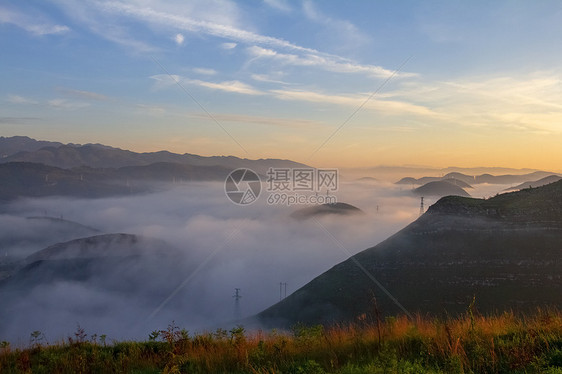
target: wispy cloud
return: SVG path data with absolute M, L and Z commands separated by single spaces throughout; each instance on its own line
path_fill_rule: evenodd
M 148 43 L 133 34 L 128 27 L 118 20 L 119 14 L 112 14 L 111 10 L 107 8 L 110 2 L 98 1 L 86 2 L 88 1 L 58 0 L 56 2 L 67 15 L 77 23 L 85 27 L 95 34 L 105 39 L 134 51 L 142 53 L 152 53 L 160 49 Z
M 179 75 L 173 74 L 168 75 L 166 74 L 158 74 L 148 77 L 153 80 L 154 80 L 156 89 L 161 89 L 173 86 L 174 85 L 178 83 L 176 82 L 181 82 L 184 78 Z
M 187 85 L 194 85 L 226 92 L 250 95 L 267 95 L 276 99 L 285 100 L 341 105 L 356 108 L 360 106 L 368 96 L 368 94 L 361 95 L 329 94 L 315 91 L 291 89 L 274 89 L 267 91 L 261 91 L 245 83 L 236 80 L 232 81 L 214 82 L 186 78 L 179 75 L 172 75 L 160 74 L 149 77 L 155 81 L 155 89 L 161 89 L 168 88 L 177 84 L 176 82 Z M 436 117 L 440 115 L 424 106 L 413 104 L 407 101 L 403 101 L 373 98 L 365 106 L 366 109 L 376 110 L 383 113 L 403 114 L 411 114 Z M 263 77 L 259 76 L 252 76 L 256 80 L 261 81 Z
M 30 98 L 19 95 L 8 95 L 7 101 L 13 104 L 20 104 L 45 105 L 45 104 L 51 107 L 59 109 L 78 109 L 90 106 L 90 103 L 82 101 L 71 100 L 63 98 L 57 98 L 41 102 Z M 58 87 L 56 90 L 68 97 L 85 100 L 94 101 L 106 101 L 110 99 L 109 97 L 98 93 L 87 91 Z
M 221 43 L 220 46 L 222 49 L 227 50 L 231 50 L 237 47 L 237 43 L 231 42 L 227 42 L 225 43 Z
M 282 39 L 259 34 L 254 32 L 245 30 L 229 24 L 216 23 L 210 20 L 202 19 L 195 19 L 188 16 L 157 9 L 157 4 L 153 4 L 153 7 L 143 7 L 118 1 L 108 1 L 102 3 L 104 11 L 119 15 L 132 17 L 152 25 L 170 27 L 187 32 L 199 33 L 243 43 L 269 45 L 275 47 L 286 48 L 306 52 L 320 53 L 313 49 L 303 47 Z
M 217 71 L 213 69 L 209 68 L 193 68 L 193 71 L 196 73 L 204 75 L 213 75 L 217 74 Z
M 255 59 L 265 59 L 278 62 L 286 65 L 310 67 L 321 68 L 328 71 L 342 73 L 362 73 L 373 77 L 382 78 L 386 78 L 392 75 L 393 71 L 378 66 L 357 64 L 347 60 L 341 59 L 335 59 L 332 57 L 315 54 L 301 54 L 301 55 L 285 53 L 281 53 L 274 50 L 253 45 L 247 48 L 247 52 Z M 394 77 L 413 77 L 418 75 L 412 73 L 398 72 Z
M 310 120 L 294 118 L 285 118 L 273 117 L 257 116 L 234 114 L 221 114 L 213 113 L 213 117 L 222 122 L 233 122 L 247 124 L 268 125 L 289 128 L 316 128 L 324 126 L 321 122 Z M 190 117 L 201 118 L 208 119 L 208 115 L 202 114 L 191 114 Z
M 287 1 L 283 0 L 264 0 L 264 3 L 273 8 L 280 11 L 284 12 L 288 12 L 292 11 L 292 9 L 290 5 Z
M 132 47 L 140 51 L 150 51 L 155 49 L 142 41 L 132 37 L 123 26 L 119 26 L 115 23 L 108 25 L 107 16 L 131 18 L 148 25 L 154 29 L 168 30 L 173 29 L 182 33 L 192 33 L 226 39 L 230 41 L 219 45 L 224 49 L 233 49 L 240 43 L 251 46 L 248 50 L 254 58 L 271 58 L 281 63 L 299 66 L 310 66 L 322 68 L 328 71 L 344 73 L 362 73 L 372 77 L 388 77 L 393 72 L 380 66 L 358 63 L 336 55 L 325 53 L 313 48 L 305 47 L 281 38 L 265 35 L 239 27 L 235 19 L 238 12 L 235 4 L 226 2 L 215 10 L 204 13 L 197 13 L 193 6 L 188 4 L 174 7 L 170 5 L 148 1 L 142 5 L 114 0 L 91 3 L 95 9 L 91 12 L 81 8 L 71 14 L 82 14 L 82 19 L 96 32 L 114 42 Z M 333 23 L 331 18 L 324 16 L 311 3 L 305 6 L 309 15 L 326 24 Z M 359 37 L 360 33 L 353 25 L 345 21 L 336 21 L 337 27 L 343 28 Z M 400 72 L 396 77 L 412 77 L 414 73 Z M 197 17 L 189 13 L 176 11 L 188 7 Z M 72 3 L 72 11 L 76 10 L 76 3 Z M 93 18 L 91 14 L 99 14 Z M 207 4 L 206 9 L 212 8 Z M 100 13 L 105 16 L 101 18 Z
M 54 108 L 57 109 L 63 109 L 70 110 L 81 109 L 90 106 L 90 104 L 85 102 L 72 101 L 70 100 L 58 98 L 56 99 L 52 99 L 47 102 L 49 106 Z
M 535 133 L 562 133 L 562 75 L 555 72 L 535 72 L 513 75 L 475 76 L 461 77 L 445 81 L 437 81 L 427 82 L 422 80 L 406 83 L 399 89 L 385 93 L 381 97 L 424 106 L 440 114 L 439 118 L 450 126 L 459 126 L 470 129 L 497 131 L 511 131 Z
M 458 93 L 449 103 L 449 110 L 454 110 L 460 115 L 465 114 L 467 119 L 472 117 L 472 121 L 461 121 L 468 126 L 489 126 L 509 128 L 539 133 L 562 133 L 562 90 L 561 86 L 562 80 L 559 74 L 545 73 L 534 73 L 530 75 L 493 77 L 476 80 L 466 80 L 444 83 L 443 90 L 454 90 Z
M 328 37 L 334 39 L 345 40 L 345 45 L 339 48 L 344 48 L 352 44 L 356 47 L 367 42 L 369 38 L 357 28 L 351 21 L 336 19 L 327 15 L 320 11 L 313 1 L 309 0 L 305 0 L 302 5 L 304 15 L 310 20 L 324 26 L 327 29 L 325 33 Z
M 184 38 L 183 34 L 179 33 L 177 33 L 173 38 L 177 45 L 180 46 L 184 43 L 185 38 Z
M 32 34 L 39 36 L 57 34 L 62 34 L 71 30 L 68 26 L 56 24 L 46 19 L 43 15 L 37 14 L 32 15 L 30 14 L 25 14 L 2 7 L 0 7 L 0 23 L 11 24 L 23 29 Z
M 68 88 L 60 87 L 56 90 L 66 95 L 73 97 L 90 100 L 101 101 L 105 101 L 109 100 L 109 97 L 105 95 L 89 91 L 72 89 Z
M 8 95 L 8 97 L 7 101 L 13 104 L 38 104 L 38 102 L 32 99 L 18 95 Z
M 146 113 L 152 115 L 161 115 L 165 113 L 166 113 L 166 109 L 160 106 L 144 104 L 136 104 L 136 107 L 140 109 L 143 113 Z
M 197 80 L 188 80 L 189 83 L 212 89 L 235 93 L 250 95 L 259 95 L 263 94 L 263 93 L 244 83 L 237 80 L 230 81 L 216 82 L 212 82 Z
M 291 83 L 280 80 L 270 76 L 271 75 L 263 74 L 252 74 L 251 77 L 253 80 L 261 82 L 271 83 L 285 85 L 291 85 Z
M 226 92 L 250 95 L 262 95 L 262 92 L 247 84 L 236 80 L 217 82 L 213 82 L 195 79 L 191 79 L 177 75 L 172 75 L 160 74 L 149 77 L 157 82 L 155 88 L 160 89 L 170 87 L 179 83 L 187 85 L 193 85 Z
M 18 124 L 16 125 L 22 124 L 26 124 L 40 119 L 36 117 L 0 117 L 0 124 L 8 124 L 6 125 L 14 124 Z
M 271 90 L 270 92 L 274 94 L 277 98 L 284 100 L 288 100 L 341 105 L 356 108 L 362 104 L 368 96 L 367 94 L 363 95 L 352 95 L 328 94 L 319 92 L 300 90 Z M 370 109 L 385 113 L 398 114 L 402 115 L 407 114 L 412 114 L 424 116 L 438 117 L 440 115 L 429 108 L 419 105 L 413 104 L 408 102 L 384 100 L 373 98 L 365 105 L 365 109 Z

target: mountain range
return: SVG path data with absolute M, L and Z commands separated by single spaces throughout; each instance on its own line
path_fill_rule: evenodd
M 422 178 L 405 177 L 396 182 L 396 184 L 409 185 L 422 185 L 431 182 L 452 179 L 458 180 L 471 185 L 484 183 L 491 184 L 510 184 L 521 183 L 529 181 L 532 181 L 552 175 L 554 173 L 542 171 L 534 171 L 534 172 L 518 175 L 520 174 L 493 175 L 489 174 L 473 175 L 468 175 L 457 172 L 451 172 L 441 177 L 420 177 Z
M 194 181 L 224 181 L 230 172 L 238 168 L 249 168 L 264 176 L 269 168 L 284 168 L 307 167 L 306 165 L 287 160 L 271 159 L 250 160 L 231 156 L 221 156 L 205 157 L 186 153 L 182 155 L 165 151 L 146 153 L 138 153 L 98 144 L 90 144 L 82 145 L 40 141 L 25 137 L 0 137 L 0 177 L 2 181 L 0 185 L 0 201 L 7 201 L 22 197 L 65 196 L 91 198 L 126 195 L 153 191 L 155 186 L 152 182 L 167 183 Z
M 287 168 L 308 167 L 303 164 L 288 160 L 272 159 L 263 159 L 253 160 L 231 156 L 215 156 L 207 157 L 191 154 L 178 154 L 166 151 L 139 153 L 98 144 L 87 144 L 83 145 L 71 144 L 64 144 L 53 142 L 39 142 L 33 139 L 22 137 L 5 138 L 0 139 L 0 163 L 19 162 L 39 163 L 64 169 L 76 168 L 86 166 L 93 168 L 118 168 L 134 166 L 145 166 L 157 163 L 170 163 L 204 167 L 213 167 L 218 166 L 232 170 L 243 167 L 251 169 L 259 174 L 265 175 L 269 167 Z

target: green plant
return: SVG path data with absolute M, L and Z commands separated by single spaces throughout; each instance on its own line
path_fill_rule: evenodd
M 230 333 L 230 342 L 235 344 L 238 345 L 244 342 L 245 340 L 245 328 L 241 325 L 237 325 L 237 326 L 233 328 L 229 331 Z
M 43 343 L 44 343 L 46 339 L 44 334 L 40 331 L 37 330 L 30 333 L 30 345 L 35 346 L 39 346 Z

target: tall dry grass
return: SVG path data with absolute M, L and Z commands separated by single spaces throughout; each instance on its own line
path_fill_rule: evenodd
M 153 333 L 147 342 L 119 342 L 108 345 L 90 337 L 82 330 L 66 342 L 50 345 L 35 342 L 27 349 L 13 349 L 5 343 L 0 347 L 0 373 L 104 373 L 108 372 L 163 373 L 341 373 L 349 374 L 376 373 L 562 373 L 562 314 L 554 310 L 538 310 L 535 314 L 528 316 L 505 313 L 493 316 L 483 316 L 470 313 L 463 317 L 444 320 L 418 316 L 413 321 L 405 317 L 387 318 L 383 321 L 362 316 L 356 322 L 329 327 L 296 325 L 291 331 L 256 331 L 248 333 L 241 327 L 190 336 L 187 332 L 172 324 L 167 329 Z

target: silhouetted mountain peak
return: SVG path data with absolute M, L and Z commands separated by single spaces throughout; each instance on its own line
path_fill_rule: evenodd
M 446 196 L 450 195 L 465 196 L 470 196 L 464 189 L 456 185 L 445 180 L 438 181 L 434 181 L 427 183 L 422 186 L 415 189 L 414 193 L 421 196 Z
M 311 218 L 316 216 L 333 215 L 346 215 L 365 214 L 362 210 L 350 204 L 345 203 L 341 202 L 331 203 L 312 206 L 302 208 L 292 213 L 291 217 L 299 220 Z

